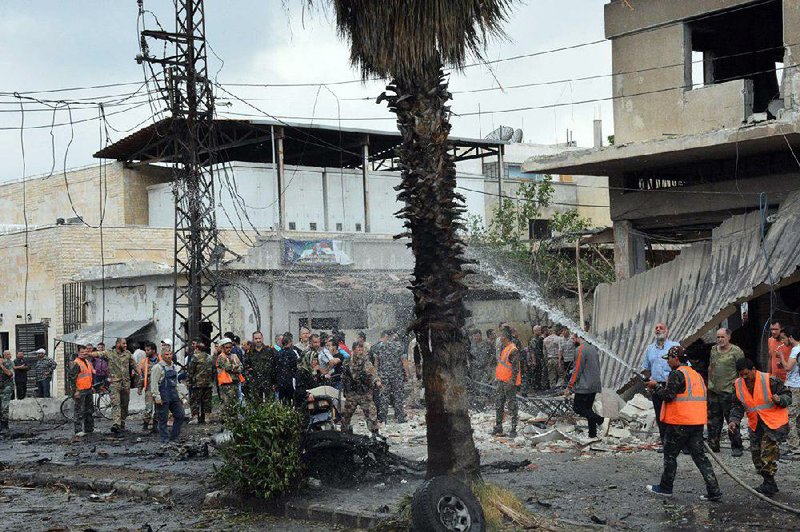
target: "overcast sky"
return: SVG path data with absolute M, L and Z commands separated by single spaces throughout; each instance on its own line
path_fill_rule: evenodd
M 41 104 L 23 100 L 24 116 L 13 93 L 119 83 L 142 83 L 145 73 L 133 59 L 138 52 L 137 7 L 135 0 L 3 0 L 0 4 L 0 164 L 0 181 L 18 179 L 24 174 L 19 129 L 23 116 L 26 129 L 24 135 L 25 158 L 24 175 L 36 175 L 95 163 L 91 156 L 102 144 L 96 105 L 72 106 L 72 120 L 95 119 L 73 125 L 50 128 L 54 113 Z M 482 113 L 453 117 L 453 135 L 480 138 L 502 124 L 523 129 L 525 142 L 546 143 L 564 142 L 569 128 L 580 146 L 592 145 L 592 119 L 603 118 L 605 135 L 613 133 L 611 102 L 570 105 L 580 100 L 609 98 L 611 91 L 611 78 L 471 93 L 458 92 L 560 80 L 611 73 L 610 43 L 605 43 L 505 62 L 472 68 L 451 77 L 454 113 Z M 357 73 L 349 66 L 347 46 L 338 39 L 329 16 L 325 12 L 304 13 L 302 0 L 288 0 L 286 9 L 281 0 L 207 0 L 206 5 L 206 35 L 223 64 L 212 54 L 209 67 L 220 83 L 330 83 L 356 79 Z M 382 91 L 383 83 L 353 83 L 305 87 L 227 87 L 232 92 L 267 113 L 295 121 L 337 125 L 339 116 L 344 127 L 394 130 L 394 122 L 385 105 L 375 105 L 374 98 Z M 603 0 L 529 0 L 517 5 L 507 26 L 509 41 L 492 43 L 485 55 L 489 61 L 603 39 Z M 142 91 L 120 105 L 106 105 L 111 141 L 127 136 L 127 131 L 153 115 Z M 79 91 L 27 94 L 42 99 L 115 100 L 138 89 L 137 84 Z M 167 30 L 175 28 L 171 0 L 144 0 L 145 8 L 152 10 Z M 265 118 L 260 112 L 218 92 L 219 114 L 245 113 Z M 70 122 L 68 109 L 62 105 L 55 114 L 55 124 Z M 500 110 L 566 104 L 558 108 L 505 112 Z M 147 14 L 143 20 L 148 29 L 157 28 L 153 15 Z M 354 118 L 375 118 L 379 120 L 346 120 Z

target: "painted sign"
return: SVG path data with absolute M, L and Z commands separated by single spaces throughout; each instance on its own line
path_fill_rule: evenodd
M 350 257 L 352 243 L 332 240 L 312 240 L 314 241 L 285 239 L 284 242 L 284 263 L 288 264 L 305 265 L 324 265 L 328 264 L 347 265 L 354 263 Z

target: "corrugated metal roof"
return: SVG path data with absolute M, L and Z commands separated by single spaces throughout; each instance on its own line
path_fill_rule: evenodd
M 83 345 L 90 343 L 94 345 L 102 341 L 109 346 L 114 345 L 117 338 L 127 338 L 135 334 L 153 323 L 152 320 L 140 320 L 136 321 L 108 321 L 104 323 L 98 323 L 81 328 L 80 330 L 68 333 L 56 338 L 62 342 Z
M 652 342 L 652 332 L 657 322 L 668 323 L 671 337 L 687 346 L 736 310 L 735 305 L 767 290 L 770 284 L 784 284 L 797 272 L 800 265 L 800 191 L 794 191 L 782 204 L 762 243 L 761 217 L 759 212 L 746 213 L 728 219 L 713 231 L 711 240 L 693 244 L 672 261 L 623 281 L 598 286 L 595 293 L 593 316 L 593 333 L 629 364 L 636 366 L 640 364 L 647 345 Z M 630 372 L 620 363 L 606 356 L 602 364 L 604 385 L 617 388 L 629 380 Z

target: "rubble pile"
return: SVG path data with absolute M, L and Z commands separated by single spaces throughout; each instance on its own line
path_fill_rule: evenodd
M 576 417 L 571 412 L 550 418 L 544 411 L 533 414 L 520 410 L 516 438 L 490 435 L 495 423 L 495 413 L 488 410 L 470 413 L 474 440 L 479 451 L 483 454 L 493 451 L 507 452 L 509 448 L 523 452 L 561 453 L 569 451 L 632 452 L 653 448 L 657 439 L 655 435 L 655 418 L 651 401 L 642 395 L 636 395 L 630 402 L 607 406 L 606 410 L 612 413 L 618 413 L 618 417 L 607 422 L 598 432 L 598 438 L 589 438 L 585 419 Z M 408 423 L 397 424 L 390 421 L 381 431 L 391 447 L 402 449 L 403 454 L 421 460 L 425 457 L 425 427 L 424 410 L 408 410 Z M 504 423 L 505 431 L 510 430 L 510 421 L 507 417 Z M 595 407 L 598 412 L 603 412 L 599 399 Z

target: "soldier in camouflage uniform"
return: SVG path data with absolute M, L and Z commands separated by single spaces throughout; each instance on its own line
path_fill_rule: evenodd
M 0 361 L 0 433 L 9 430 L 9 407 L 11 399 L 13 395 L 14 381 L 13 361 L 11 357 L 11 351 L 5 350 Z
M 212 389 L 216 375 L 214 368 L 213 361 L 207 347 L 201 343 L 196 348 L 193 356 L 187 365 L 186 370 L 188 387 L 190 395 L 190 401 L 191 417 L 196 418 L 199 424 L 205 423 L 205 416 L 212 414 Z
M 779 444 L 785 440 L 789 431 L 788 407 L 792 404 L 791 390 L 787 388 L 781 380 L 767 373 L 756 371 L 753 362 L 746 358 L 739 358 L 736 363 L 736 369 L 740 377 L 734 383 L 734 394 L 730 416 L 729 430 L 738 432 L 740 423 L 746 414 L 748 419 L 751 458 L 757 472 L 763 479 L 763 483 L 753 489 L 767 496 L 774 496 L 779 490 L 775 480 L 780 456 Z M 764 404 L 759 404 L 759 398 L 763 398 Z
M 398 423 L 406 423 L 406 418 L 404 407 L 404 387 L 407 377 L 402 361 L 404 354 L 402 345 L 392 339 L 392 331 L 383 331 L 379 342 L 371 348 L 370 354 L 374 359 L 377 372 L 384 387 L 380 389 L 380 399 L 378 411 L 378 420 L 385 422 L 388 418 L 388 412 L 390 401 L 394 408 L 395 418 Z
M 237 402 L 239 377 L 242 372 L 242 367 L 237 358 L 232 353 L 233 342 L 229 338 L 225 338 L 219 343 L 221 350 L 217 358 L 216 364 L 218 388 L 218 392 L 226 415 L 230 415 L 230 412 Z
M 112 408 L 112 423 L 111 432 L 116 433 L 125 430 L 125 421 L 128 415 L 128 409 L 130 396 L 131 378 L 136 375 L 136 369 L 135 362 L 131 354 L 127 349 L 127 342 L 125 338 L 117 338 L 114 350 L 100 352 L 99 357 L 109 362 L 109 369 L 110 397 Z
M 343 381 L 345 396 L 345 403 L 342 415 L 341 428 L 343 432 L 353 432 L 350 424 L 353 414 L 360 405 L 368 428 L 374 437 L 378 434 L 378 428 L 373 409 L 372 391 L 376 388 L 381 388 L 382 384 L 373 365 L 369 362 L 362 343 L 353 344 L 352 355 L 345 365 Z
M 662 402 L 660 417 L 665 426 L 663 455 L 664 466 L 660 484 L 647 486 L 648 490 L 661 496 L 671 496 L 677 469 L 677 458 L 683 449 L 688 449 L 692 459 L 702 475 L 706 485 L 707 494 L 700 496 L 702 500 L 718 501 L 721 497 L 720 488 L 711 463 L 705 453 L 703 445 L 703 429 L 707 419 L 707 391 L 702 378 L 697 372 L 685 365 L 687 361 L 684 348 L 678 345 L 670 348 L 667 354 L 662 356 L 668 363 L 671 370 L 664 385 L 659 384 L 654 380 L 649 380 L 647 385 Z

